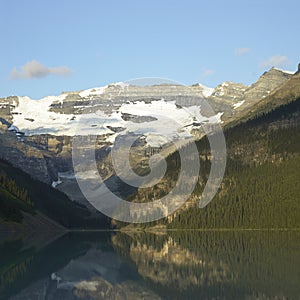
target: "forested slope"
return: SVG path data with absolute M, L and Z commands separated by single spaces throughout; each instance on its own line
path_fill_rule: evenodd
M 224 132 L 227 146 L 227 162 L 225 174 L 220 189 L 212 201 L 204 208 L 199 208 L 198 203 L 209 174 L 211 161 L 209 142 L 204 138 L 197 142 L 201 164 L 199 180 L 193 193 L 185 205 L 167 218 L 141 226 L 165 225 L 171 229 L 251 228 L 300 228 L 300 187 L 299 183 L 300 169 L 300 98 L 296 99 L 292 98 L 290 103 L 278 103 L 259 111 L 248 120 L 244 119 L 234 126 L 226 128 Z M 180 155 L 176 152 L 167 158 L 168 166 L 166 174 L 162 181 L 151 188 L 140 188 L 137 193 L 129 198 L 130 201 L 141 202 L 154 201 L 171 191 L 177 181 L 180 170 Z M 121 227 L 127 224 L 117 222 L 116 225 Z
M 219 192 L 207 207 L 200 209 L 194 206 L 180 213 L 167 225 L 171 228 L 289 228 L 300 227 L 300 185 L 299 181 L 300 169 L 300 99 L 280 106 L 267 113 L 263 113 L 258 116 L 225 131 L 227 144 L 228 158 L 225 176 Z M 208 147 L 207 142 L 204 140 L 199 142 L 199 148 L 204 150 Z M 209 161 L 202 160 L 202 164 L 210 165 Z
M 92 216 L 88 209 L 84 206 L 70 200 L 66 195 L 46 184 L 32 178 L 27 174 L 13 166 L 4 160 L 0 160 L 0 227 L 2 222 L 15 222 L 22 223 L 24 212 L 29 213 L 33 215 L 39 212 L 67 228 L 108 228 L 108 220 L 102 216 Z

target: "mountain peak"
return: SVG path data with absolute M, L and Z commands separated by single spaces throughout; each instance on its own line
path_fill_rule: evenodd
M 274 71 L 278 71 L 276 72 L 280 71 L 279 72 L 291 75 L 295 74 L 295 71 L 291 71 L 282 69 L 281 68 L 273 67 L 269 70 L 269 72 Z
M 226 96 L 232 98 L 240 97 L 243 92 L 249 87 L 245 85 L 240 83 L 236 83 L 229 81 L 225 81 L 217 86 L 214 90 L 211 96 L 214 97 L 221 97 Z
M 214 91 L 214 88 L 211 88 L 204 85 L 200 83 L 195 83 L 197 84 L 192 85 L 192 87 L 198 87 L 200 88 L 202 93 L 205 98 L 209 97 L 210 96 L 211 96 Z
M 289 71 L 282 70 L 278 68 L 273 67 L 268 71 L 264 72 L 255 83 L 250 86 L 256 86 L 261 84 L 265 85 L 264 84 L 270 85 L 269 91 L 275 88 L 275 86 L 279 86 L 281 81 L 282 83 L 284 82 L 290 78 L 291 78 L 294 73 Z

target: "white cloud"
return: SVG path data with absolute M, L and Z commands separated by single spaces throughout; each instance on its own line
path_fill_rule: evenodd
M 204 69 L 202 73 L 202 76 L 205 77 L 209 77 L 213 75 L 215 73 L 214 70 L 210 69 Z
M 51 74 L 53 74 L 61 76 L 65 76 L 71 74 L 71 69 L 65 66 L 53 67 L 47 67 L 35 60 L 31 60 L 33 61 L 28 62 L 24 65 L 18 70 L 16 67 L 11 71 L 10 76 L 11 79 L 26 79 L 43 78 Z
M 274 67 L 278 67 L 287 65 L 288 61 L 288 60 L 287 56 L 277 55 L 270 57 L 269 59 L 265 61 L 260 64 L 260 68 L 264 69 L 267 68 Z
M 235 51 L 235 55 L 240 56 L 241 56 L 251 51 L 251 48 L 243 47 L 245 48 L 236 48 Z

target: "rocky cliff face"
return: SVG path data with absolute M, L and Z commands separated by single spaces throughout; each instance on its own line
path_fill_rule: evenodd
M 244 98 L 250 102 L 250 101 L 254 101 L 257 99 L 261 99 L 265 97 L 278 88 L 289 79 L 290 79 L 292 75 L 290 73 L 286 73 L 278 69 L 274 68 L 272 68 L 269 72 L 265 72 L 258 80 L 258 81 L 251 85 L 245 92 Z
M 68 170 L 72 167 L 70 147 L 71 145 L 69 137 L 60 137 L 44 135 L 26 137 L 22 137 L 22 141 L 15 132 L 5 131 L 2 130 L 0 137 L 0 154 L 2 158 L 10 162 L 17 167 L 29 174 L 34 178 L 49 184 L 58 179 L 57 174 Z
M 3 124 L 8 125 L 12 123 L 13 119 L 13 110 L 18 104 L 18 97 L 16 96 L 9 96 L 11 97 L 1 98 L 0 99 L 0 122 Z
M 31 175 L 35 178 L 50 184 L 50 177 L 49 172 L 45 158 L 42 151 L 34 147 L 32 147 L 24 143 L 20 143 L 14 135 L 10 133 L 2 133 L 0 136 L 1 154 L 1 158 L 2 158 L 10 162 L 15 166 L 19 168 L 25 172 Z

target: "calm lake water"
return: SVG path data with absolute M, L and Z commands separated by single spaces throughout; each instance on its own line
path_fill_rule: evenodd
M 178 299 L 300 299 L 300 231 L 278 231 L 196 232 L 176 231 L 163 235 L 144 233 L 71 233 L 50 241 L 41 236 L 23 240 L 8 241 L 0 243 L 0 299 L 56 299 Z

